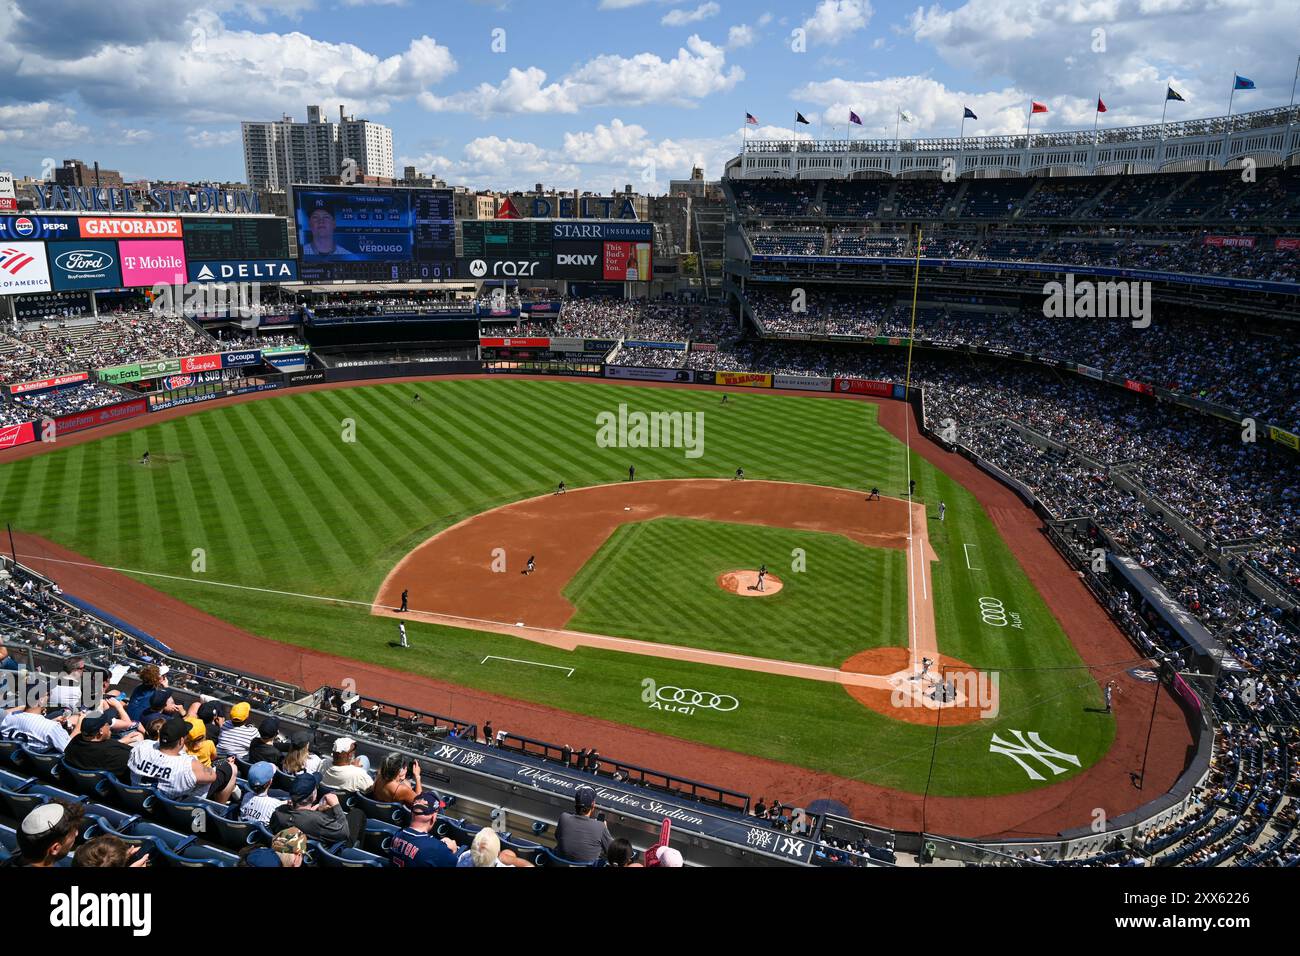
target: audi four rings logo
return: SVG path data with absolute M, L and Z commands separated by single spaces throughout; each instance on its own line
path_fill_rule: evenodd
M 659 686 L 656 691 L 656 697 L 660 702 L 712 709 L 722 712 L 731 712 L 739 707 L 738 699 L 729 695 L 721 695 L 670 686 Z
M 997 627 L 1006 627 L 1008 622 L 1006 611 L 1003 604 L 999 599 L 990 597 L 980 597 L 979 602 L 981 617 L 984 623 Z

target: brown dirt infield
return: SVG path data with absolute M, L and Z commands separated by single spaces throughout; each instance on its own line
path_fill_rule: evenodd
M 764 590 L 758 590 L 758 572 L 750 570 L 734 570 L 719 575 L 716 582 L 719 587 L 728 592 L 743 597 L 766 597 L 776 594 L 784 588 L 784 582 L 774 574 L 768 573 L 764 579 Z
M 920 725 L 946 727 L 973 723 L 981 719 L 983 712 L 982 707 L 971 705 L 964 700 L 953 706 L 924 706 L 916 694 L 908 694 L 912 702 L 905 706 L 898 706 L 893 688 L 845 683 L 844 688 L 853 698 L 867 707 L 892 719 Z M 840 666 L 846 672 L 886 676 L 899 675 L 911 666 L 910 656 L 905 649 L 896 647 L 866 649 L 851 657 Z M 973 675 L 976 670 L 958 659 L 940 653 L 929 673 L 933 675 L 954 671 Z
M 799 805 L 826 798 L 844 804 L 853 816 L 882 826 L 964 836 L 1018 838 L 1047 836 L 1090 822 L 1097 807 L 1113 819 L 1165 793 L 1182 771 L 1194 741 L 1178 706 L 1168 694 L 1160 694 L 1153 714 L 1155 686 L 1131 679 L 1123 670 L 1136 657 L 1132 647 L 1041 533 L 1039 521 L 1014 493 L 965 459 L 920 436 L 912 408 L 906 403 L 838 393 L 791 393 L 815 399 L 864 401 L 877 405 L 879 423 L 901 440 L 908 434 L 913 450 L 973 492 L 1099 682 L 1116 678 L 1116 739 L 1101 761 L 1075 777 L 1028 792 L 998 797 L 930 797 L 899 791 L 500 696 L 264 638 L 239 629 L 141 583 L 36 536 L 15 532 L 19 559 L 60 583 L 65 590 L 142 628 L 182 652 L 312 688 L 352 676 L 360 693 L 410 706 L 518 728 L 536 738 L 594 747 L 608 756 Z M 78 444 L 184 415 L 278 395 L 270 391 L 169 410 L 66 436 L 55 447 Z M 435 380 L 437 376 L 310 385 L 292 392 Z M 0 452 L 0 463 L 52 452 L 52 445 L 33 444 Z M 637 382 L 638 387 L 685 387 L 728 392 L 743 401 L 744 391 L 731 387 Z M 1142 765 L 1149 717 L 1152 721 L 1144 787 L 1139 791 L 1129 781 Z M 626 385 L 623 381 L 557 376 L 560 380 Z

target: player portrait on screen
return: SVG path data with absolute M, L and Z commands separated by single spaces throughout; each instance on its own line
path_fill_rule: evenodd
M 343 260 L 358 259 L 357 255 L 340 244 L 336 236 L 336 219 L 334 211 L 326 199 L 317 198 L 311 200 L 304 211 L 308 212 L 302 247 L 304 257 Z

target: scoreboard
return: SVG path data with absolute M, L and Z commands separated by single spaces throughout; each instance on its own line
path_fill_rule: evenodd
M 186 217 L 183 221 L 184 246 L 187 258 L 195 260 L 280 260 L 290 258 L 286 220 L 278 217 L 258 218 L 232 218 Z
M 462 255 L 466 258 L 482 259 L 549 260 L 552 253 L 552 235 L 551 222 L 547 220 L 467 220 L 462 223 L 463 233 Z

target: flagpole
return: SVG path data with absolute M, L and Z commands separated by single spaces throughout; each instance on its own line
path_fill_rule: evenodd
M 1100 90 L 1097 96 L 1097 101 L 1095 105 L 1094 132 L 1094 148 L 1097 144 L 1097 134 L 1100 111 L 1101 100 L 1100 99 Z
M 964 125 L 966 117 L 964 109 L 963 112 L 963 116 L 961 122 L 959 134 L 959 141 L 964 141 Z
M 1235 92 L 1237 84 L 1237 76 L 1234 72 L 1234 78 L 1230 94 L 1230 98 L 1228 114 L 1227 115 L 1230 120 L 1232 113 L 1233 98 L 1235 97 Z
M 1283 156 L 1283 164 L 1287 159 L 1290 151 L 1291 129 L 1292 129 L 1297 80 L 1300 80 L 1300 56 L 1298 56 L 1295 75 L 1293 78 L 1293 85 L 1288 112 L 1288 121 L 1286 137 L 1284 141 Z

